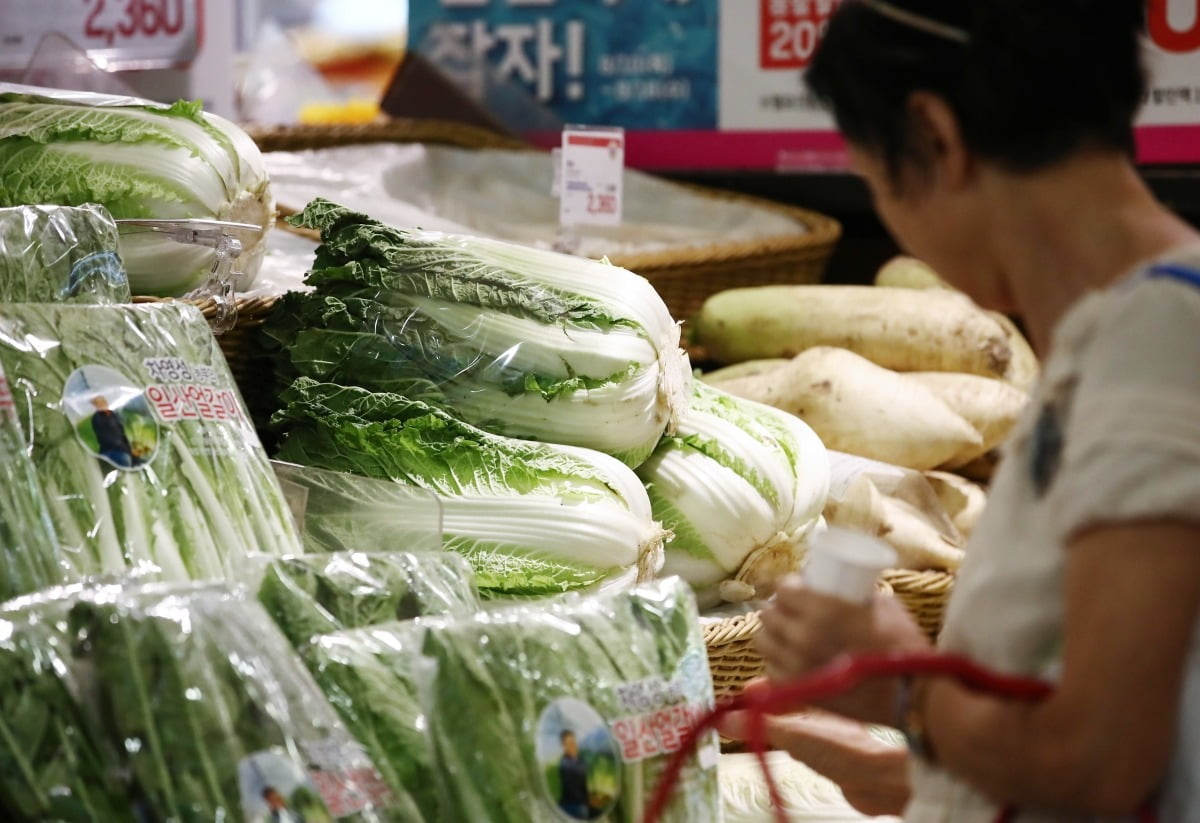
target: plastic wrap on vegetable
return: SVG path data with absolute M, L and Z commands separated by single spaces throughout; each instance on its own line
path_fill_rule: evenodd
M 441 505 L 436 495 L 422 488 L 353 474 L 273 461 L 272 465 L 300 530 L 305 552 L 313 554 L 340 552 L 389 553 L 396 552 L 436 552 L 442 549 L 442 522 Z
M 519 440 L 489 433 L 466 423 L 437 406 L 395 394 L 318 383 L 302 377 L 282 396 L 286 406 L 272 421 L 286 432 L 277 455 L 281 460 L 421 487 L 438 495 L 442 512 L 443 547 L 468 557 L 483 595 L 489 598 L 531 597 L 583 589 L 627 588 L 654 575 L 662 563 L 664 530 L 654 521 L 647 492 L 630 467 L 601 452 L 576 447 Z M 402 510 L 395 511 L 397 527 L 405 522 Z
M 257 590 L 260 602 L 293 644 L 298 647 L 316 635 L 430 615 L 475 613 L 481 606 L 470 566 L 463 557 L 449 552 L 368 554 L 359 552 L 341 552 L 327 555 L 309 555 L 272 559 Z
M 623 269 L 594 261 L 492 240 L 392 228 L 326 201 L 314 200 L 294 219 L 295 225 L 322 230 L 323 241 L 307 282 L 316 288 L 310 295 L 294 295 L 276 312 L 266 334 L 276 343 L 277 373 L 284 386 L 296 375 L 439 401 L 467 421 L 500 435 L 587 447 L 608 453 L 634 467 L 647 458 L 664 431 L 671 430 L 685 411 L 690 370 L 679 345 L 680 332 L 660 297 L 645 279 Z
M 198 102 L 180 101 L 168 106 L 152 101 L 0 83 L 0 206 L 40 203 L 79 205 L 90 202 L 102 204 L 117 218 L 207 218 L 261 225 L 262 233 L 240 235 L 245 252 L 238 262 L 237 289 L 248 289 L 257 274 L 265 248 L 265 235 L 274 223 L 274 204 L 260 151 L 243 129 L 219 116 L 203 112 Z M 161 235 L 137 234 L 121 238 L 120 250 L 134 293 L 169 296 L 183 294 L 205 283 L 213 264 L 214 249 L 180 244 Z
M 414 633 L 410 624 L 392 623 L 378 629 L 366 628 L 317 636 L 300 651 L 318 684 L 351 733 L 363 746 L 394 795 L 409 804 L 404 823 L 435 823 L 456 819 L 442 815 L 432 748 L 426 733 L 420 694 L 428 677 L 428 664 L 420 655 L 420 633 Z M 500 756 L 508 756 L 506 748 Z
M 736 397 L 696 381 L 688 417 L 683 420 L 676 435 L 664 437 L 650 459 L 636 470 L 647 486 L 655 515 L 675 536 L 667 548 L 664 574 L 679 574 L 693 586 L 702 607 L 712 607 L 722 600 L 743 601 L 770 596 L 777 579 L 800 568 L 809 537 L 825 505 L 830 483 L 829 459 L 819 437 L 799 418 L 761 404 Z
M 47 304 L 0 304 L 0 364 L 8 375 L 22 429 L 29 434 L 31 453 L 64 556 L 79 576 L 154 569 L 165 579 L 229 578 L 249 553 L 298 554 L 301 546 L 283 496 L 211 331 L 198 310 L 185 304 L 126 306 L 66 306 Z
M 13 399 L 4 372 L 0 368 L 0 601 L 63 582 L 68 569 L 62 562 L 57 542 L 37 477 L 16 418 Z
M 69 587 L 14 601 L 0 614 L 0 725 L 0 806 L 7 820 L 54 820 L 69 823 L 134 823 L 138 821 L 261 821 L 283 807 L 309 821 L 351 821 L 355 823 L 401 820 L 396 797 L 382 782 L 367 753 L 350 735 L 280 633 L 256 603 L 217 585 Z
M 561 823 L 565 820 L 639 821 L 668 754 L 678 749 L 692 721 L 713 705 L 713 691 L 694 600 L 687 585 L 675 577 L 628 592 L 569 597 L 526 607 L 510 607 L 463 618 L 434 618 L 328 635 L 315 640 L 305 653 L 311 668 L 353 733 L 363 742 L 388 780 L 427 782 L 431 773 L 440 789 L 436 797 L 419 797 L 427 820 L 486 820 L 492 823 Z M 665 820 L 680 822 L 720 820 L 715 737 L 696 750 Z
M 88 204 L 77 207 L 45 206 L 24 206 L 0 209 L 0 302 L 63 302 L 105 304 L 131 302 L 131 294 L 123 264 L 118 252 L 118 229 L 112 217 L 102 206 Z

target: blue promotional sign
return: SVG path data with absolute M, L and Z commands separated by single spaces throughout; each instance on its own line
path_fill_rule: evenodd
M 832 14 L 844 0 L 410 0 L 409 48 L 423 55 L 510 128 L 545 146 L 557 145 L 564 124 L 624 127 L 626 164 L 643 169 L 805 170 L 845 168 L 846 150 L 830 118 L 805 87 L 802 80 Z M 1152 164 L 1200 163 L 1200 20 L 1196 0 L 1146 0 L 1150 88 L 1138 122 L 1139 161 Z
M 718 0 L 430 0 L 410 0 L 409 46 L 494 107 L 526 105 L 526 120 L 542 107 L 564 123 L 616 124 L 635 129 L 715 129 L 717 125 L 717 79 Z M 519 113 L 500 111 L 518 119 Z

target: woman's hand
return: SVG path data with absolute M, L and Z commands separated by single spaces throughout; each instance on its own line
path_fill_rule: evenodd
M 838 785 L 849 804 L 862 813 L 869 815 L 900 815 L 909 798 L 908 755 L 906 748 L 890 745 L 873 736 L 864 724 L 813 709 L 796 714 L 767 717 L 765 723 L 766 745 L 786 751 L 794 758 Z M 742 711 L 726 716 L 718 730 L 730 739 L 746 739 L 748 731 L 748 718 Z
M 757 646 L 764 659 L 768 679 L 777 682 L 794 680 L 846 654 L 929 651 L 930 641 L 902 605 L 890 597 L 876 598 L 865 607 L 807 589 L 798 575 L 792 575 L 780 583 L 773 598 L 761 613 L 762 627 L 757 639 Z M 894 681 L 881 680 L 866 684 L 824 704 L 840 713 L 869 722 L 892 724 Z

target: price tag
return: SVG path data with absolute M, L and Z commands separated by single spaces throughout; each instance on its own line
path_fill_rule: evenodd
M 625 136 L 622 128 L 569 127 L 563 131 L 562 143 L 560 193 L 560 223 L 564 226 L 589 225 L 615 226 L 621 224 Z
M 83 49 L 93 61 L 106 70 L 187 67 L 195 58 L 201 45 L 203 0 L 4 0 L 0 5 L 0 68 L 19 71 L 27 66 L 44 36 L 53 33 L 60 34 Z

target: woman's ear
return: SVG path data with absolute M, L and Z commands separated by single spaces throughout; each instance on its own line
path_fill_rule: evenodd
M 968 180 L 971 173 L 971 155 L 964 143 L 958 120 L 953 111 L 942 97 L 923 91 L 915 91 L 908 98 L 909 119 L 912 136 L 919 155 L 926 160 L 932 179 L 939 181 L 953 190 L 962 187 Z

